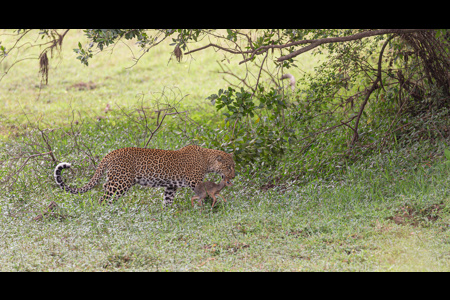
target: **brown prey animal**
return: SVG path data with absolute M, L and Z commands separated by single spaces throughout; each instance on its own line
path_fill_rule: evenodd
M 194 205 L 194 201 L 195 199 L 199 199 L 198 204 L 202 206 L 202 200 L 208 195 L 213 199 L 212 208 L 214 207 L 216 200 L 217 200 L 215 196 L 219 196 L 226 202 L 225 198 L 221 195 L 218 193 L 226 186 L 232 186 L 231 180 L 226 177 L 223 177 L 221 182 L 217 184 L 213 182 L 209 181 L 205 181 L 198 184 L 195 186 L 194 191 L 196 195 L 191 198 L 191 203 L 193 207 Z

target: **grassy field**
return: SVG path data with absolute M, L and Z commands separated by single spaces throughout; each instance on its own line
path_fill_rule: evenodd
M 0 200 L 1 214 L 0 265 L 2 271 L 102 271 L 115 270 L 142 271 L 343 271 L 448 271 L 450 262 L 450 225 L 448 189 L 450 166 L 445 163 L 408 168 L 403 158 L 404 153 L 374 156 L 364 163 L 347 168 L 345 174 L 334 179 L 313 181 L 303 187 L 291 182 L 269 189 L 262 188 L 258 175 L 251 180 L 239 174 L 233 181 L 235 185 L 222 192 L 228 203 L 220 202 L 212 210 L 207 208 L 191 207 L 190 200 L 192 192 L 187 189 L 180 189 L 171 208 L 162 208 L 162 189 L 153 189 L 136 186 L 112 206 L 98 206 L 97 201 L 101 193 L 101 186 L 83 195 L 70 195 L 59 190 L 53 182 L 50 164 L 46 167 L 48 174 L 30 176 L 31 172 L 20 177 L 15 191 L 3 193 Z M 74 172 L 64 172 L 68 184 L 81 186 L 90 176 L 79 176 L 77 171 L 84 156 L 67 153 L 68 161 L 74 162 Z M 60 208 L 60 216 L 45 218 L 39 221 L 33 220 L 51 201 L 55 201 Z M 96 139 L 108 148 L 111 143 L 98 132 Z M 159 137 L 156 144 L 162 147 L 168 142 Z M 109 141 L 122 139 L 119 135 Z
M 220 201 L 213 209 L 190 206 L 191 190 L 179 188 L 173 206 L 162 208 L 162 190 L 136 186 L 113 205 L 98 205 L 97 201 L 102 192 L 101 184 L 87 194 L 75 195 L 65 193 L 56 186 L 53 177 L 54 162 L 47 156 L 31 158 L 9 189 L 10 182 L 0 187 L 0 271 L 446 271 L 450 270 L 450 198 L 448 193 L 450 166 L 442 155 L 447 144 L 443 140 L 438 146 L 423 142 L 387 153 L 375 154 L 352 165 L 344 166 L 333 176 L 308 180 L 306 184 L 290 180 L 277 185 L 268 185 L 266 180 L 272 170 L 262 168 L 259 173 L 250 175 L 242 171 L 233 181 L 234 185 L 223 190 L 227 203 Z M 99 159 L 111 150 L 136 144 L 136 137 L 146 140 L 136 123 L 120 114 L 120 107 L 139 106 L 142 100 L 148 105 L 160 98 L 162 90 L 170 101 L 180 101 L 180 109 L 189 110 L 194 121 L 203 122 L 217 114 L 205 98 L 225 85 L 216 62 L 218 56 L 212 50 L 180 64 L 174 61 L 167 64 L 171 49 L 168 45 L 150 51 L 134 68 L 125 69 L 133 63 L 128 46 L 118 45 L 112 54 L 100 53 L 86 68 L 76 61 L 72 50 L 83 35 L 74 31 L 63 45 L 62 58 L 51 61 L 49 84 L 39 89 L 38 65 L 36 60 L 25 61 L 15 66 L 0 82 L 0 132 L 2 136 L 0 156 L 0 181 L 4 180 L 10 166 L 5 161 L 19 151 L 30 154 L 47 151 L 37 146 L 38 131 L 29 130 L 38 123 L 45 130 L 57 161 L 68 161 L 74 166 L 62 174 L 68 185 L 80 187 L 92 177 L 94 166 L 90 158 Z M 151 141 L 152 148 L 177 149 L 186 142 L 167 125 Z M 32 220 L 43 212 L 52 200 L 59 206 L 58 215 L 46 215 L 40 220 Z M 315 61 L 305 58 L 304 71 L 311 71 Z M 287 156 L 284 163 L 296 165 L 295 159 Z M 114 109 L 106 114 L 104 110 L 108 102 Z M 25 161 L 26 155 L 14 163 L 19 166 Z M 210 175 L 208 179 L 218 180 L 218 176 Z
M 180 109 L 188 109 L 193 119 L 206 121 L 213 111 L 211 103 L 205 98 L 227 85 L 223 78 L 235 84 L 239 81 L 232 76 L 217 73 L 222 70 L 219 63 L 244 78 L 245 68 L 238 67 L 239 57 L 224 56 L 210 48 L 195 56 L 185 56 L 179 64 L 175 58 L 171 59 L 173 48 L 168 41 L 150 50 L 135 66 L 133 59 L 141 54 L 133 45 L 133 41 L 125 41 L 112 48 L 102 52 L 92 58 L 88 67 L 81 64 L 76 58 L 77 54 L 73 52 L 79 41 L 83 44 L 87 43 L 82 31 L 73 31 L 68 33 L 64 40 L 61 53 L 54 51 L 53 59 L 50 59 L 50 68 L 48 85 L 40 85 L 39 65 L 37 59 L 22 60 L 9 69 L 19 58 L 37 58 L 40 49 L 34 48 L 25 51 L 25 47 L 11 53 L 0 66 L 0 76 L 8 72 L 0 82 L 0 138 L 5 138 L 21 129 L 16 125 L 41 120 L 43 126 L 52 128 L 67 124 L 67 117 L 73 109 L 88 115 L 93 119 L 99 115 L 104 115 L 103 111 L 109 102 L 112 109 L 133 105 L 141 101 L 147 104 L 156 101 L 164 91 L 169 98 L 176 100 L 184 99 L 179 104 Z M 303 72 L 311 72 L 318 59 L 305 55 L 305 59 L 298 63 Z M 2 35 L 3 46 L 11 45 L 12 37 Z M 23 44 L 36 40 L 36 35 L 22 39 Z M 300 70 L 292 70 L 293 76 L 298 76 Z M 206 40 L 199 45 L 207 44 Z

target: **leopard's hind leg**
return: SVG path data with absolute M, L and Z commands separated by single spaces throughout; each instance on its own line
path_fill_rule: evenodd
M 101 203 L 106 200 L 110 204 L 116 199 L 120 197 L 126 193 L 135 183 L 134 181 L 125 179 L 118 176 L 115 176 L 111 174 L 108 174 L 108 181 L 103 185 L 104 189 L 104 193 L 102 197 L 100 198 L 99 203 Z

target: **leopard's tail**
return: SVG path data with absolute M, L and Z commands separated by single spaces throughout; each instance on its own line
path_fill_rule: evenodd
M 80 188 L 75 188 L 66 186 L 61 176 L 61 171 L 71 167 L 71 163 L 61 163 L 56 166 L 54 170 L 54 176 L 55 180 L 59 187 L 69 193 L 76 194 L 84 193 L 90 190 L 98 184 L 99 180 L 104 172 L 106 168 L 106 164 L 104 160 L 102 160 L 95 171 L 94 175 L 88 183 L 84 186 Z

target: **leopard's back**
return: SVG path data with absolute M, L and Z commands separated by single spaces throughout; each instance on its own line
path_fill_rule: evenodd
M 204 177 L 207 167 L 207 163 L 202 156 L 191 153 L 186 153 L 178 151 L 157 149 L 131 148 L 134 157 L 135 183 L 151 187 L 190 187 L 192 182 Z

